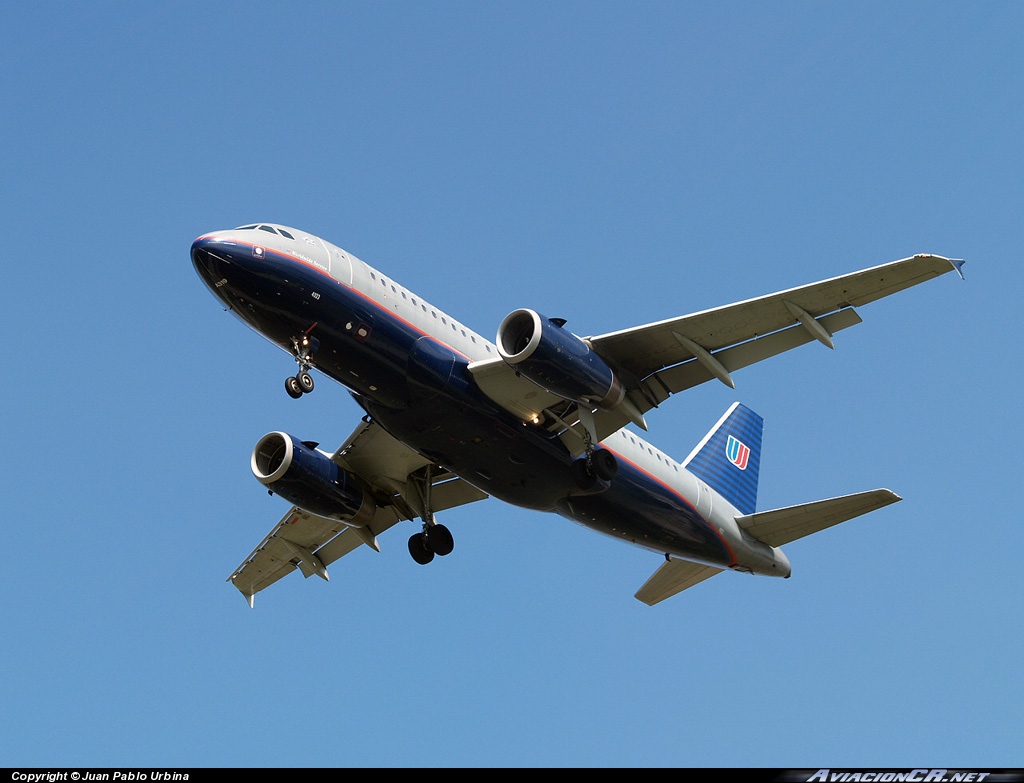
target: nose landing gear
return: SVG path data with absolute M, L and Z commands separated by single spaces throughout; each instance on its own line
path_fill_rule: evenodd
M 285 379 L 285 388 L 289 396 L 296 399 L 312 391 L 314 387 L 314 380 L 309 371 L 312 367 L 312 357 L 320 342 L 309 334 L 316 325 L 316 323 L 299 338 L 292 337 L 292 354 L 299 367 L 298 373 L 294 376 Z

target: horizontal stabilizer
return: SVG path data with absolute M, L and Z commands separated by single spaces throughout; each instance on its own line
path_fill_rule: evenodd
M 737 517 L 736 521 L 748 534 L 770 546 L 778 547 L 901 500 L 899 496 L 887 489 L 875 490 Z
M 644 603 L 652 606 L 721 572 L 722 569 L 681 560 L 672 559 L 665 562 L 636 593 L 635 597 Z

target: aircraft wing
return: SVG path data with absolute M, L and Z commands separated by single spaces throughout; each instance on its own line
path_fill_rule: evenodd
M 485 493 L 461 479 L 434 466 L 426 459 L 394 438 L 374 422 L 362 422 L 331 459 L 361 479 L 369 488 L 378 507 L 368 524 L 361 528 L 350 527 L 343 522 L 315 515 L 293 506 L 248 557 L 228 578 L 252 605 L 256 593 L 297 569 L 307 578 L 315 574 L 329 581 L 326 567 L 363 544 L 379 551 L 376 537 L 403 519 L 412 519 L 423 514 L 424 492 L 429 492 L 430 508 L 435 512 L 487 498 Z
M 671 395 L 716 377 L 731 386 L 731 372 L 816 339 L 831 348 L 833 333 L 861 322 L 854 308 L 898 292 L 953 270 L 959 271 L 963 262 L 933 255 L 920 255 L 796 288 L 668 320 L 589 338 L 596 352 L 634 379 L 635 400 L 644 413 Z
M 732 372 L 815 340 L 833 348 L 832 335 L 862 321 L 855 308 L 952 271 L 960 272 L 963 261 L 934 255 L 918 255 L 865 270 L 692 314 L 587 338 L 594 351 L 616 370 L 635 409 L 642 414 L 663 403 L 669 396 L 716 378 L 733 388 Z M 540 389 L 499 359 L 470 364 L 470 370 L 485 393 L 508 410 L 526 418 L 540 410 L 553 411 L 561 424 L 574 425 L 579 418 L 565 407 L 557 397 Z M 635 420 L 619 409 L 597 412 L 594 418 L 599 439 Z

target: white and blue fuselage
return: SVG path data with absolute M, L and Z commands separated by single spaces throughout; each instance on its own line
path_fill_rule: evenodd
M 481 391 L 468 368 L 470 364 L 499 358 L 498 346 L 343 249 L 303 231 L 272 224 L 253 225 L 205 234 L 194 241 L 190 255 L 196 270 L 215 296 L 246 324 L 292 355 L 308 346 L 308 365 L 346 387 L 369 417 L 406 446 L 495 498 L 521 507 L 554 512 L 590 528 L 663 554 L 713 566 L 775 576 L 789 576 L 791 566 L 783 553 L 745 533 L 735 519 L 754 509 L 738 507 L 676 461 L 628 429 L 620 429 L 600 442 L 617 460 L 617 475 L 601 492 L 580 493 L 574 473 L 575 456 L 553 430 L 516 417 Z

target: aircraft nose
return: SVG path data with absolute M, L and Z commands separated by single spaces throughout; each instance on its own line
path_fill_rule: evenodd
M 200 277 L 209 284 L 211 280 L 213 273 L 214 260 L 209 251 L 209 240 L 205 237 L 200 237 L 193 242 L 191 248 L 191 257 L 193 265 Z
M 228 261 L 228 250 L 227 243 L 221 238 L 214 234 L 207 234 L 196 239 L 191 245 L 191 257 L 193 265 L 200 277 L 211 287 L 223 277 L 223 267 Z

